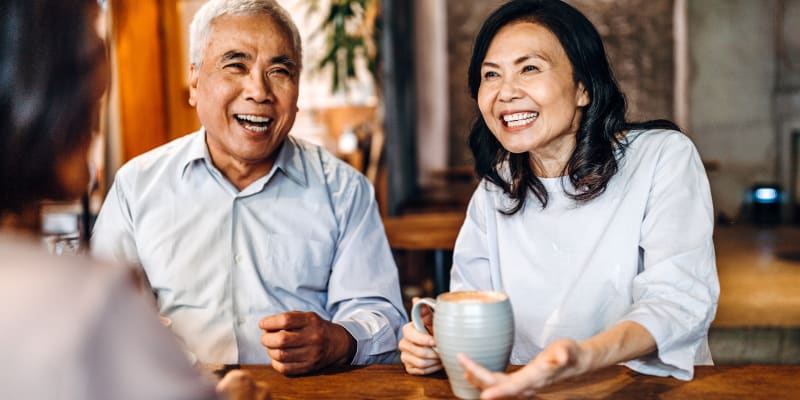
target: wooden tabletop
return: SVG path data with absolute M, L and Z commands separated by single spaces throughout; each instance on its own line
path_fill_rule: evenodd
M 768 228 L 742 224 L 733 226 L 719 226 L 715 228 L 714 238 L 721 292 L 714 327 L 787 327 L 800 328 L 800 254 L 800 228 L 793 226 L 783 226 Z
M 704 366 L 696 367 L 694 380 L 687 382 L 671 378 L 664 378 L 642 375 L 621 366 L 616 366 L 553 386 L 536 397 L 540 399 L 580 399 L 611 398 L 620 400 L 629 399 L 732 399 L 736 398 L 791 399 L 800 398 L 800 366 L 772 366 L 750 365 L 746 366 Z M 401 365 L 376 365 L 364 367 L 342 367 L 327 369 L 312 375 L 296 377 L 285 377 L 266 365 L 246 365 L 241 367 L 251 372 L 257 380 L 267 382 L 270 386 L 273 399 L 438 399 L 454 398 L 444 373 L 421 377 L 406 374 Z
M 384 218 L 383 222 L 390 245 L 393 249 L 410 250 L 453 250 L 457 235 L 465 218 L 465 212 L 435 212 L 419 214 L 411 214 Z

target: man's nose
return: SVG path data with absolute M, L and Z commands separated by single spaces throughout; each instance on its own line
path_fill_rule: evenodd
M 269 102 L 274 100 L 274 95 L 269 81 L 265 74 L 257 71 L 253 71 L 246 80 L 244 91 L 245 99 L 260 103 Z

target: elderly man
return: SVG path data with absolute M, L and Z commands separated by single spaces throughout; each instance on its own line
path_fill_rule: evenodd
M 203 128 L 131 160 L 119 170 L 96 223 L 92 239 L 95 255 L 142 266 L 157 297 L 160 312 L 173 320 L 172 328 L 201 363 L 271 363 L 276 370 L 288 374 L 303 373 L 332 364 L 364 364 L 395 361 L 400 326 L 407 320 L 400 297 L 397 273 L 376 206 L 373 188 L 364 176 L 318 147 L 287 136 L 295 120 L 302 53 L 298 31 L 288 14 L 273 0 L 211 0 L 197 12 L 191 26 L 191 59 L 190 102 L 196 109 Z

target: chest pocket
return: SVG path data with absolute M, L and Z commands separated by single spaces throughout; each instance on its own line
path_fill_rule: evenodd
M 333 254 L 333 244 L 299 237 L 280 235 L 271 235 L 267 238 L 264 253 L 267 262 L 260 265 L 260 271 L 262 278 L 271 285 L 291 291 L 299 290 L 326 291 L 331 271 L 331 265 Z

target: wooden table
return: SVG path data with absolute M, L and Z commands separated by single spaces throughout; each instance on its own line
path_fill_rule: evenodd
M 553 386 L 536 397 L 540 399 L 587 399 L 608 398 L 621 400 L 628 399 L 742 399 L 758 398 L 769 399 L 800 399 L 800 366 L 772 366 L 750 365 L 737 367 L 705 366 L 696 367 L 694 380 L 687 382 L 669 378 L 661 378 L 638 374 L 624 367 L 616 366 Z M 267 382 L 270 386 L 273 399 L 437 399 L 454 398 L 444 373 L 421 377 L 406 374 L 401 365 L 376 365 L 364 367 L 342 367 L 327 369 L 312 375 L 296 377 L 286 377 L 274 371 L 269 365 L 246 365 L 241 367 L 251 372 L 257 380 Z
M 714 239 L 717 257 L 717 264 L 721 290 L 717 314 L 713 327 L 787 327 L 800 328 L 800 228 L 793 226 L 782 226 L 771 228 L 758 227 L 743 224 L 732 226 L 716 226 L 714 234 Z
M 458 234 L 465 218 L 465 212 L 436 212 L 417 214 L 410 214 L 384 218 L 383 222 L 391 249 L 399 250 L 428 250 L 434 252 L 434 293 L 438 294 L 448 289 L 450 266 L 446 265 L 445 252 L 452 252 Z

